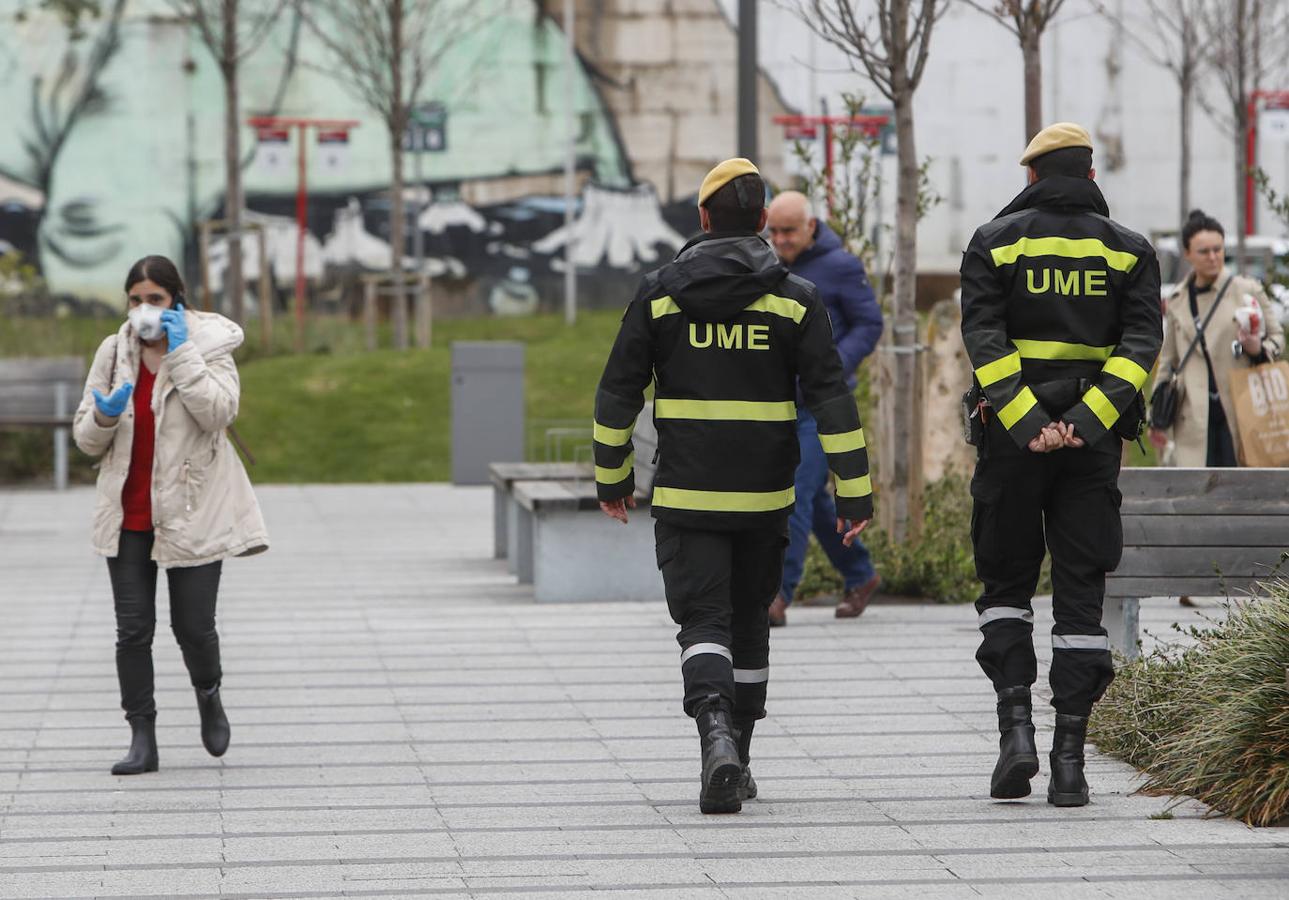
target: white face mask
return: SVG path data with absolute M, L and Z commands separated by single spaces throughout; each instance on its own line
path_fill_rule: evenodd
M 145 303 L 129 310 L 128 319 L 140 338 L 145 341 L 153 341 L 158 340 L 163 336 L 164 332 L 162 325 L 162 309 Z

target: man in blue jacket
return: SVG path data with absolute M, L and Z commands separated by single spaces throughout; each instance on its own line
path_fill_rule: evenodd
M 797 191 L 780 193 L 768 207 L 768 228 L 775 251 L 790 272 L 814 283 L 829 314 L 834 340 L 852 391 L 857 383 L 856 371 L 862 360 L 874 351 L 883 329 L 882 314 L 861 261 L 844 249 L 838 235 L 813 216 L 808 198 Z M 836 514 L 833 500 L 828 491 L 828 466 L 815 419 L 804 405 L 799 404 L 797 426 L 801 460 L 795 476 L 795 507 L 790 519 L 790 542 L 785 558 L 781 591 L 770 608 L 770 625 L 786 625 L 786 610 L 802 577 L 809 536 L 812 530 L 832 564 L 843 577 L 845 592 L 835 611 L 838 619 L 860 616 L 880 583 L 866 548 L 858 539 L 848 548 L 836 532 Z

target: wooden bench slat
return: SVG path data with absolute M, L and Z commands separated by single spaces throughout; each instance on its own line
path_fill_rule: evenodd
M 1284 516 L 1266 515 L 1228 516 L 1125 515 L 1122 516 L 1125 546 L 1259 547 L 1284 547 L 1289 541 L 1289 525 Z
M 1159 469 L 1129 468 L 1120 472 L 1119 487 L 1123 495 L 1122 513 L 1126 515 L 1149 515 L 1184 514 L 1237 516 L 1242 515 L 1289 515 L 1289 469 Z
M 1106 598 L 1137 598 L 1157 596 L 1246 596 L 1258 584 L 1258 579 L 1249 578 L 1185 577 L 1123 577 L 1107 576 L 1106 589 Z
M 1215 548 L 1173 547 L 1146 547 L 1126 546 L 1116 573 L 1119 577 L 1154 576 L 1162 582 L 1173 578 L 1216 577 L 1219 573 L 1228 577 L 1269 577 L 1280 562 L 1282 551 L 1278 548 L 1223 547 Z
M 83 384 L 86 372 L 84 360 L 79 357 L 9 357 L 0 360 L 0 387 L 10 383 L 63 381 L 78 382 Z

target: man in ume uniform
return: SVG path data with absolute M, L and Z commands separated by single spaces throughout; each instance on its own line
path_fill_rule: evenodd
M 962 333 L 975 375 L 967 405 L 979 456 L 972 483 L 972 534 L 977 572 L 985 588 L 977 604 L 982 641 L 976 657 L 996 689 L 1001 752 L 991 780 L 991 797 L 1025 797 L 1039 768 L 1029 689 L 1036 679 L 1032 601 L 1046 549 L 1051 551 L 1054 618 L 1050 683 L 1056 713 L 1048 801 L 1058 806 L 1083 806 L 1089 799 L 1083 768 L 1088 715 L 1114 676 L 1107 634 L 1101 623 L 1106 574 L 1119 564 L 1123 538 L 1117 484 L 1123 439 L 1139 437 L 1144 407 L 1141 391 L 1161 347 L 1160 275 L 1155 252 L 1147 240 L 1110 219 L 1107 205 L 1093 178 L 1091 138 L 1078 124 L 1057 123 L 1036 134 L 1021 159 L 1030 183 L 998 216 L 975 231 L 962 262 Z
M 703 181 L 698 198 L 703 235 L 688 243 L 671 263 L 646 275 L 625 316 L 599 385 L 595 403 L 594 448 L 598 496 L 604 513 L 625 523 L 634 493 L 632 430 L 652 380 L 659 453 L 651 503 L 655 524 L 657 563 L 662 573 L 669 612 L 679 628 L 685 712 L 696 719 L 702 756 L 700 806 L 704 813 L 734 813 L 758 791 L 748 768 L 753 725 L 764 716 L 769 667 L 768 608 L 779 588 L 798 457 L 796 387 L 815 419 L 835 482 L 838 528 L 849 546 L 872 517 L 872 500 L 864 433 L 832 339 L 828 314 L 811 283 L 791 275 L 759 233 L 766 226 L 765 185 L 754 164 L 735 158 L 716 166 Z

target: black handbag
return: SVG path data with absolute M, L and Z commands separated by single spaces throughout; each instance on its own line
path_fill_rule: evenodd
M 1233 276 L 1227 279 L 1197 331 L 1196 335 L 1178 365 L 1171 370 L 1167 379 L 1155 385 L 1152 393 L 1150 405 L 1150 426 L 1155 429 L 1167 429 L 1172 427 L 1175 421 L 1180 398 L 1177 383 L 1181 372 L 1196 348 L 1204 338 L 1204 331 L 1233 280 Z

